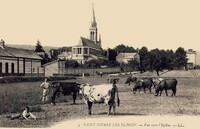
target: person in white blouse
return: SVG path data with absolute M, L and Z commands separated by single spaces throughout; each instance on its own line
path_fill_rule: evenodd
M 47 102 L 48 100 L 49 89 L 50 85 L 49 82 L 46 81 L 48 81 L 46 77 L 45 80 L 45 81 L 39 86 L 43 88 L 43 91 L 42 102 Z

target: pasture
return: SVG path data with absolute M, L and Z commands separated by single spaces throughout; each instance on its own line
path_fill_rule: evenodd
M 87 107 L 83 100 L 78 97 L 75 105 L 72 104 L 72 99 L 70 95 L 66 97 L 62 96 L 56 99 L 57 104 L 53 106 L 48 103 L 42 105 L 41 100 L 42 90 L 39 86 L 40 82 L 16 83 L 5 84 L 1 84 L 0 89 L 0 127 L 48 127 L 64 120 L 72 120 L 80 118 L 83 119 L 90 118 L 116 117 L 125 115 L 134 116 L 149 116 L 153 115 L 160 116 L 179 116 L 183 115 L 198 116 L 200 115 L 200 79 L 197 77 L 174 77 L 178 80 L 177 89 L 177 97 L 166 96 L 164 91 L 162 96 L 154 96 L 154 89 L 152 94 L 147 91 L 146 95 L 142 90 L 139 95 L 139 93 L 133 94 L 132 89 L 133 85 L 124 87 L 124 83 L 127 77 L 119 77 L 120 79 L 117 85 L 119 92 L 119 96 L 121 101 L 120 106 L 116 108 L 116 116 L 106 116 L 108 108 L 105 104 L 94 104 L 92 110 L 93 115 L 89 116 L 88 113 Z M 15 114 L 22 112 L 25 106 L 30 106 L 33 114 L 37 116 L 38 120 L 11 120 L 5 117 L 8 115 Z M 75 81 L 93 84 L 98 84 L 107 83 L 106 81 L 107 77 L 94 77 L 90 77 L 80 78 Z M 168 94 L 171 95 L 171 91 L 168 91 Z

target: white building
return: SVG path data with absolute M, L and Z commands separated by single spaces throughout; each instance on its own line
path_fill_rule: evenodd
M 195 51 L 192 49 L 188 49 L 188 51 L 186 51 L 186 55 L 188 60 L 187 63 L 187 68 L 192 69 L 196 66 L 196 51 Z
M 188 58 L 187 64 L 187 68 L 192 69 L 196 67 L 197 65 L 199 68 L 200 64 L 200 51 L 195 51 L 192 49 L 188 49 L 186 52 L 187 60 Z
M 119 53 L 116 58 L 116 60 L 120 63 L 128 63 L 128 61 L 133 60 L 137 60 L 135 61 L 140 62 L 140 58 L 138 53 Z

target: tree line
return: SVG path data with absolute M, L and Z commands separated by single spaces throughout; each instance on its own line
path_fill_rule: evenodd
M 127 65 L 123 63 L 119 65 L 122 71 L 129 71 L 138 70 L 142 73 L 148 70 L 152 71 L 154 70 L 156 71 L 158 76 L 159 76 L 159 71 L 161 71 L 165 69 L 170 70 L 176 69 L 180 69 L 187 68 L 187 58 L 186 51 L 181 47 L 177 48 L 175 52 L 172 50 L 160 50 L 157 48 L 150 50 L 148 50 L 148 48 L 144 46 L 140 49 L 135 49 L 132 47 L 126 46 L 122 44 L 117 46 L 113 49 L 108 50 L 110 51 L 109 59 L 112 60 L 116 60 L 116 55 L 120 54 L 118 53 L 123 53 L 136 52 L 139 54 L 140 58 L 140 62 L 138 62 L 134 60 L 130 60 Z
M 110 48 L 106 50 L 103 50 L 103 52 L 104 56 L 108 57 L 108 60 L 91 60 L 87 61 L 83 64 L 79 64 L 77 61 L 73 60 L 66 60 L 66 64 L 65 62 L 67 68 L 70 67 L 75 68 L 79 67 L 94 68 L 98 68 L 102 66 L 113 67 L 120 67 L 121 71 L 125 72 L 138 70 L 142 73 L 148 70 L 153 71 L 154 69 L 157 73 L 157 75 L 159 75 L 159 71 L 161 71 L 165 69 L 171 70 L 176 69 L 180 69 L 187 68 L 187 58 L 186 51 L 181 47 L 177 48 L 176 51 L 170 50 L 160 50 L 157 48 L 150 50 L 148 50 L 148 48 L 144 46 L 140 49 L 136 49 L 130 46 L 125 46 L 124 44 L 120 44 L 112 49 Z M 135 60 L 130 60 L 127 64 L 123 63 L 120 63 L 116 61 L 116 56 L 120 53 L 135 53 L 135 52 L 139 54 L 140 60 L 139 62 Z M 42 63 L 44 64 L 54 60 L 57 60 L 58 58 L 59 53 L 66 52 L 66 51 L 70 51 L 72 50 L 68 47 L 63 47 L 58 49 L 54 49 L 54 53 L 49 58 L 47 54 L 41 56 L 43 59 Z M 41 45 L 39 41 L 36 45 L 35 53 L 36 52 L 44 52 L 44 50 Z

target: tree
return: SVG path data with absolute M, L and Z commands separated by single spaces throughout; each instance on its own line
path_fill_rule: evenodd
M 135 71 L 139 69 L 139 62 L 135 60 L 131 59 L 133 60 L 128 61 L 128 67 L 129 71 Z
M 48 52 L 50 52 L 52 60 L 57 60 L 58 59 L 59 51 L 56 49 L 52 49 Z
M 174 66 L 174 52 L 171 50 L 166 50 L 167 58 L 166 60 L 167 64 L 166 69 L 171 70 L 173 70 Z
M 123 72 L 127 72 L 127 66 L 129 66 L 125 63 L 121 63 L 120 66 L 120 71 Z
M 126 46 L 122 44 L 121 44 L 117 46 L 113 49 L 118 53 L 127 53 L 138 52 L 132 47 Z
M 59 53 L 66 52 L 71 52 L 72 51 L 72 47 L 60 47 L 62 48 L 58 48 Z
M 141 73 L 146 71 L 148 68 L 150 64 L 149 65 L 150 61 L 149 54 L 147 47 L 143 47 L 139 50 L 140 62 L 140 71 Z
M 38 40 L 36 45 L 35 52 L 45 52 L 39 40 Z
M 108 60 L 107 65 L 109 67 L 113 67 L 120 66 L 120 63 L 115 60 Z
M 100 66 L 100 62 L 99 64 L 98 60 L 88 60 L 90 61 L 86 61 L 83 65 L 83 67 L 90 68 L 99 68 Z
M 162 60 L 162 55 L 159 49 L 156 48 L 156 49 L 151 50 L 150 52 L 151 62 L 150 63 L 152 72 L 154 69 L 157 73 L 157 76 L 159 76 L 159 71 L 163 70 L 162 69 L 162 62 L 161 58 Z
M 50 59 L 49 56 L 45 53 L 44 55 L 40 55 L 40 56 L 42 59 L 41 63 L 42 65 L 52 61 L 51 57 Z
M 174 61 L 175 67 L 179 68 L 180 69 L 184 67 L 186 67 L 187 63 L 187 59 L 186 50 L 185 52 L 184 48 L 180 47 L 175 51 L 174 56 Z
M 115 61 L 116 60 L 117 52 L 115 49 L 112 49 L 108 48 L 107 53 L 108 60 L 109 60 L 112 61 L 110 60 Z
M 68 68 L 75 68 L 79 67 L 79 63 L 75 60 L 66 60 L 65 63 L 65 67 Z

